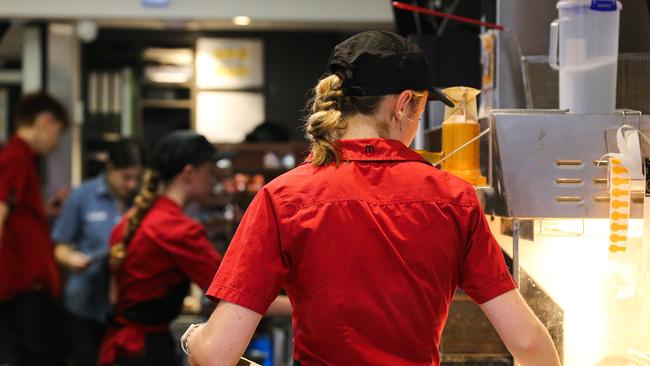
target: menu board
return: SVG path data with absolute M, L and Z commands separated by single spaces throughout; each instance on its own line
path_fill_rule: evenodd
M 215 38 L 201 38 L 197 41 L 196 52 L 196 84 L 199 89 L 253 89 L 260 88 L 264 85 L 263 62 L 263 44 L 261 40 L 257 39 Z

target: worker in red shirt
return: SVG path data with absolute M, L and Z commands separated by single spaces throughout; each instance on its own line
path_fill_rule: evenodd
M 34 93 L 22 97 L 16 106 L 15 113 L 16 132 L 0 152 L 0 328 L 0 341 L 4 350 L 0 356 L 0 363 L 27 365 L 56 365 L 58 352 L 55 345 L 55 300 L 60 294 L 59 276 L 53 253 L 53 244 L 50 240 L 46 205 L 44 204 L 39 176 L 38 156 L 50 153 L 55 150 L 61 136 L 68 124 L 67 112 L 61 103 L 45 93 Z M 55 211 L 55 206 L 60 206 L 61 201 L 49 201 L 50 211 Z
M 221 261 L 221 257 L 214 248 L 201 225 L 184 214 L 183 208 L 191 202 L 199 202 L 208 196 L 216 183 L 216 161 L 220 156 L 212 145 L 202 136 L 189 131 L 177 131 L 164 137 L 154 149 L 149 170 L 145 174 L 140 194 L 135 200 L 135 206 L 114 229 L 111 238 L 111 258 L 116 299 L 108 333 L 101 345 L 99 365 L 142 366 L 174 366 L 182 364 L 176 354 L 177 344 L 170 335 L 169 323 L 179 315 L 191 280 L 203 289 L 207 289 Z M 279 306 L 290 307 L 285 298 Z
M 317 84 L 305 129 L 313 151 L 304 164 L 266 185 L 252 202 L 206 295 L 220 302 L 207 324 L 191 326 L 182 339 L 194 366 L 234 365 L 245 348 L 261 316 L 282 287 L 286 290 L 293 307 L 295 366 L 325 365 L 420 366 L 440 364 L 439 344 L 452 298 L 458 286 L 478 303 L 513 355 L 522 365 L 559 366 L 558 355 L 547 332 L 522 299 L 513 282 L 471 185 L 448 173 L 437 170 L 408 148 L 413 140 L 428 98 L 437 98 L 452 103 L 431 85 L 424 53 L 411 42 L 390 32 L 373 31 L 357 34 L 336 46 L 329 61 L 329 74 Z

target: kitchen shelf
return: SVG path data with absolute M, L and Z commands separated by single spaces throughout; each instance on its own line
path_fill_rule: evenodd
M 141 101 L 141 106 L 144 108 L 174 109 L 189 109 L 193 108 L 192 100 L 168 100 L 158 99 L 160 100 L 152 99 L 146 99 Z
M 180 83 L 163 83 L 148 81 L 141 81 L 141 85 L 147 87 L 165 88 L 176 89 L 189 89 L 193 88 L 193 81 L 191 81 Z

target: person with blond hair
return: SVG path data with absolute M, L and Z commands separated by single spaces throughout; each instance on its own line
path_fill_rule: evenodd
M 431 84 L 424 53 L 411 42 L 390 32 L 372 31 L 357 34 L 336 46 L 329 60 L 329 74 L 317 83 L 305 128 L 312 152 L 303 164 L 266 185 L 250 205 L 206 295 L 220 302 L 207 323 L 190 327 L 181 341 L 193 366 L 234 365 L 244 351 L 261 317 L 280 290 L 285 288 L 293 307 L 294 365 L 356 365 L 419 366 L 440 365 L 439 343 L 454 293 L 459 286 L 479 304 L 516 360 L 525 366 L 559 366 L 558 356 L 548 333 L 522 299 L 510 275 L 472 186 L 451 174 L 437 170 L 408 147 L 413 140 L 428 99 L 437 98 L 448 104 L 452 103 Z

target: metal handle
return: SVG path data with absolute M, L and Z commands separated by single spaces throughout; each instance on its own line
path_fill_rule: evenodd
M 549 50 L 549 54 L 548 63 L 551 68 L 555 70 L 559 70 L 558 57 L 559 30 L 560 19 L 558 18 L 551 22 L 550 27 Z
M 491 127 L 489 127 L 480 133 L 480 134 L 473 138 L 467 141 L 462 145 L 446 155 L 433 165 L 436 166 L 441 166 L 442 162 L 471 144 L 479 139 L 491 131 Z

